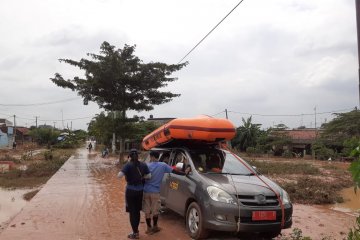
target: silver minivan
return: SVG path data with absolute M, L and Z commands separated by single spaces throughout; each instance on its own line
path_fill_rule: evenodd
M 165 174 L 163 179 L 160 193 L 162 205 L 186 218 L 186 227 L 190 236 L 194 239 L 201 239 L 207 237 L 209 230 L 227 231 L 236 233 L 249 232 L 256 233 L 266 238 L 273 238 L 279 235 L 282 229 L 290 228 L 292 224 L 292 213 L 293 209 L 288 194 L 280 187 L 272 181 L 259 173 L 242 159 L 230 152 L 211 145 L 198 146 L 155 148 L 151 150 L 160 152 L 160 159 L 179 171 L 184 171 L 187 175 Z

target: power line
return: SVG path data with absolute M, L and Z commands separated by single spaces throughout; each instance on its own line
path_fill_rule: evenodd
M 8 117 L 12 117 L 12 115 L 1 113 L 0 114 L 1 115 L 3 115 Z
M 242 0 L 227 14 L 227 15 L 208 32 L 194 47 L 177 63 L 179 64 L 198 46 L 219 26 L 236 8 L 244 1 Z
M 85 119 L 89 119 L 95 117 L 93 116 L 90 116 L 86 117 L 75 118 L 63 119 L 54 119 L 56 120 L 52 119 L 43 119 L 45 120 L 39 119 L 38 121 L 46 122 L 47 121 L 56 121 L 56 122 L 60 121 L 58 122 L 67 121 L 80 120 Z
M 232 111 L 227 111 L 230 112 L 237 114 L 249 115 L 267 117 L 295 117 L 308 116 L 312 116 L 315 114 L 313 113 L 292 114 L 265 114 L 251 113 Z M 345 109 L 329 111 L 325 112 L 315 113 L 318 115 L 335 113 L 340 112 L 349 111 L 354 109 L 352 108 L 348 108 L 350 109 Z
M 224 110 L 220 112 L 215 114 L 209 116 L 213 117 L 220 114 L 226 112 Z
M 77 120 L 88 119 L 95 117 L 93 116 L 88 116 L 86 117 L 73 118 L 65 119 L 42 119 L 38 118 L 38 121 L 46 122 L 49 121 L 57 121 L 55 122 L 60 121 L 58 122 L 67 121 Z M 31 118 L 21 117 L 17 115 L 16 117 L 19 119 L 25 120 L 36 121 L 36 118 Z M 11 117 L 13 116 L 10 115 L 5 115 Z
M 56 101 L 46 102 L 39 103 L 23 104 L 0 104 L 0 106 L 15 107 L 21 107 L 34 106 L 38 106 L 54 104 L 59 103 L 71 101 L 80 99 L 78 98 L 72 98 L 68 99 L 60 100 Z

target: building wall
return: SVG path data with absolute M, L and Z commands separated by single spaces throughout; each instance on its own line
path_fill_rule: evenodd
M 0 148 L 8 147 L 9 145 L 9 139 L 7 134 L 2 132 L 0 129 Z

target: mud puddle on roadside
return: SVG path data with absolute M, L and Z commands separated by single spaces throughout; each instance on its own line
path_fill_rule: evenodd
M 359 189 L 356 194 L 354 190 L 354 189 L 355 188 L 352 187 L 344 189 L 341 192 L 341 196 L 343 197 L 344 201 L 343 203 L 337 203 L 328 207 L 331 209 L 349 214 L 353 216 L 358 216 L 360 212 L 360 193 Z

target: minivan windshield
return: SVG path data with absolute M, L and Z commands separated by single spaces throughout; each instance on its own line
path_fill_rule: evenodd
M 253 168 L 243 160 L 244 163 L 240 162 L 235 156 L 227 151 L 223 151 L 218 149 L 200 149 L 198 150 L 191 150 L 189 151 L 194 164 L 197 171 L 201 173 L 214 174 L 221 174 L 244 175 L 249 175 L 247 176 L 253 175 L 254 169 L 252 173 L 252 171 L 248 170 Z

